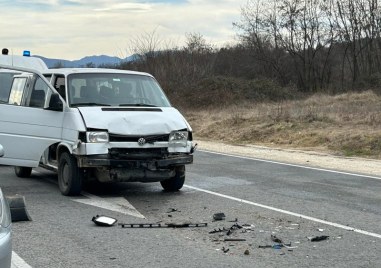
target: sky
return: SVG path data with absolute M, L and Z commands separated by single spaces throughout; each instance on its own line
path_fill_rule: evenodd
M 41 0 L 0 0 L 0 48 L 6 47 L 14 54 L 21 54 L 25 50 L 30 50 L 32 55 L 71 60 L 79 59 L 85 56 L 102 55 L 126 57 L 132 54 L 138 40 L 144 40 L 149 36 L 154 36 L 159 46 L 167 47 L 181 47 L 185 46 L 186 34 L 201 34 L 209 44 L 219 47 L 236 42 L 237 38 L 237 33 L 232 24 L 240 20 L 241 8 L 246 4 L 247 0 L 140 0 Z

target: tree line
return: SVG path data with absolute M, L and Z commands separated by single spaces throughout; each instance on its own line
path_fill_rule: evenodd
M 330 92 L 343 92 L 351 90 L 376 89 L 381 85 L 381 8 L 378 0 L 250 0 L 241 8 L 241 20 L 233 23 L 239 39 L 238 44 L 217 48 L 209 44 L 201 34 L 195 33 L 187 34 L 187 42 L 183 48 L 174 48 L 167 44 L 167 49 L 158 49 L 162 44 L 155 32 L 131 41 L 138 60 L 133 62 L 123 64 L 122 68 L 147 71 L 153 74 L 168 91 L 173 96 L 192 90 L 196 93 L 204 94 L 202 86 L 214 87 L 210 83 L 220 83 L 226 92 L 234 90 L 249 81 L 267 81 L 264 85 L 268 88 L 270 80 L 273 84 L 269 86 L 277 89 L 270 94 L 283 89 L 295 89 L 301 93 Z

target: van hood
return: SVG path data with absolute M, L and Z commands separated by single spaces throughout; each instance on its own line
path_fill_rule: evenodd
M 95 129 L 108 130 L 109 133 L 123 135 L 145 135 L 168 134 L 173 130 L 190 129 L 189 125 L 179 111 L 172 107 L 162 108 L 140 107 L 78 107 L 87 128 Z

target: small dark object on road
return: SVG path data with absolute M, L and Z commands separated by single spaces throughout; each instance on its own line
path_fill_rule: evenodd
M 220 233 L 220 232 L 224 232 L 228 231 L 224 228 L 220 229 L 222 228 L 217 228 L 219 229 L 214 229 L 214 230 L 209 232 L 209 234 Z
M 182 212 L 174 208 L 168 208 L 170 209 L 166 212 L 168 213 L 177 212 Z
M 244 252 L 244 255 L 250 255 L 250 252 L 247 248 Z
M 313 242 L 317 242 L 329 239 L 329 236 L 324 235 L 322 236 L 317 236 L 310 238 L 310 241 Z
M 170 223 L 166 224 L 154 223 L 139 223 L 131 224 L 119 223 L 119 225 L 123 228 L 183 228 L 202 227 L 207 227 L 207 223 Z
M 213 215 L 213 219 L 216 221 L 224 220 L 226 216 L 225 215 L 224 213 L 216 213 Z
M 270 245 L 259 245 L 258 248 L 262 248 L 263 249 L 267 248 L 271 248 L 274 246 Z
M 274 242 L 283 244 L 282 243 L 284 242 L 282 240 L 274 235 L 271 235 L 271 240 Z
M 246 239 L 238 238 L 226 238 L 225 237 L 224 242 L 232 241 L 230 242 L 235 242 L 246 241 Z
M 226 253 L 229 251 L 229 248 L 225 249 L 225 247 L 223 247 L 222 250 L 225 254 Z

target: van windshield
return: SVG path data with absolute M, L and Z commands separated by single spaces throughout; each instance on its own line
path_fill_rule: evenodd
M 149 76 L 133 74 L 113 73 L 82 73 L 78 74 L 70 74 L 68 78 L 69 96 L 68 98 L 70 107 L 89 106 L 135 106 L 158 107 L 169 107 L 170 103 L 164 93 L 155 79 Z

